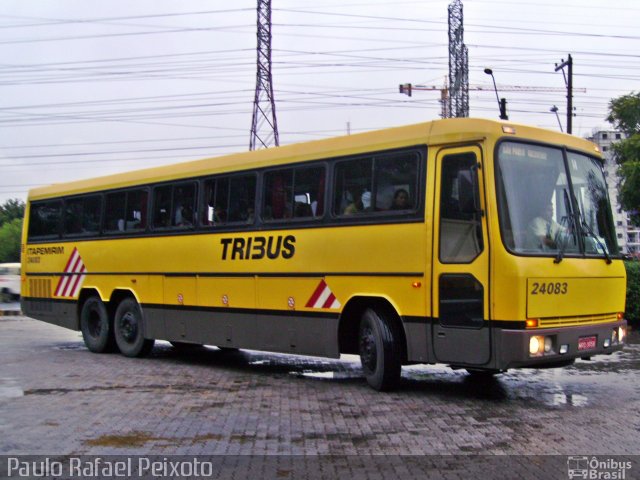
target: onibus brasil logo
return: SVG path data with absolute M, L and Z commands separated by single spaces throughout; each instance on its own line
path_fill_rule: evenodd
M 593 456 L 569 456 L 567 462 L 568 477 L 571 479 L 578 478 L 592 480 L 624 480 L 628 478 L 628 472 L 632 467 L 632 461 L 620 460 L 613 458 L 608 458 L 604 459 Z

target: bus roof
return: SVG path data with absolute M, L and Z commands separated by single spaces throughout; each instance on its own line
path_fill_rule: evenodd
M 425 144 L 429 146 L 490 138 L 496 140 L 500 137 L 530 138 L 556 145 L 562 145 L 591 154 L 600 154 L 594 144 L 581 138 L 549 130 L 502 121 L 466 118 L 436 120 L 410 125 L 277 147 L 177 163 L 76 181 L 55 184 L 30 190 L 29 199 L 34 200 L 64 195 L 72 195 L 98 190 L 122 188 L 143 183 L 151 183 L 235 171 L 239 171 L 309 160 L 351 155 L 365 152 L 397 148 L 404 146 Z M 511 127 L 516 133 L 507 132 L 504 127 Z

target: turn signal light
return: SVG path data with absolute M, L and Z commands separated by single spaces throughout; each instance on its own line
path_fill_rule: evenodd
M 534 328 L 538 327 L 538 319 L 527 319 L 526 322 L 526 327 L 529 328 Z

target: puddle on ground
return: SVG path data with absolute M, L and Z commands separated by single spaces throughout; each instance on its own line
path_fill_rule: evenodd
M 24 396 L 24 391 L 17 383 L 14 379 L 10 378 L 0 378 L 0 399 L 11 398 L 18 398 Z
M 288 373 L 299 378 L 310 378 L 314 379 L 335 380 L 342 380 L 347 379 L 360 378 L 363 376 L 361 372 L 353 371 L 323 371 L 305 370 L 300 371 L 293 371 Z

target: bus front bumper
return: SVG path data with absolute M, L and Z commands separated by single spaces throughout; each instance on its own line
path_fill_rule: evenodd
M 496 363 L 499 370 L 522 367 L 550 367 L 570 363 L 577 358 L 587 358 L 595 355 L 608 354 L 621 350 L 626 342 L 627 324 L 624 319 L 613 323 L 586 325 L 557 328 L 529 329 L 523 330 L 495 329 Z

